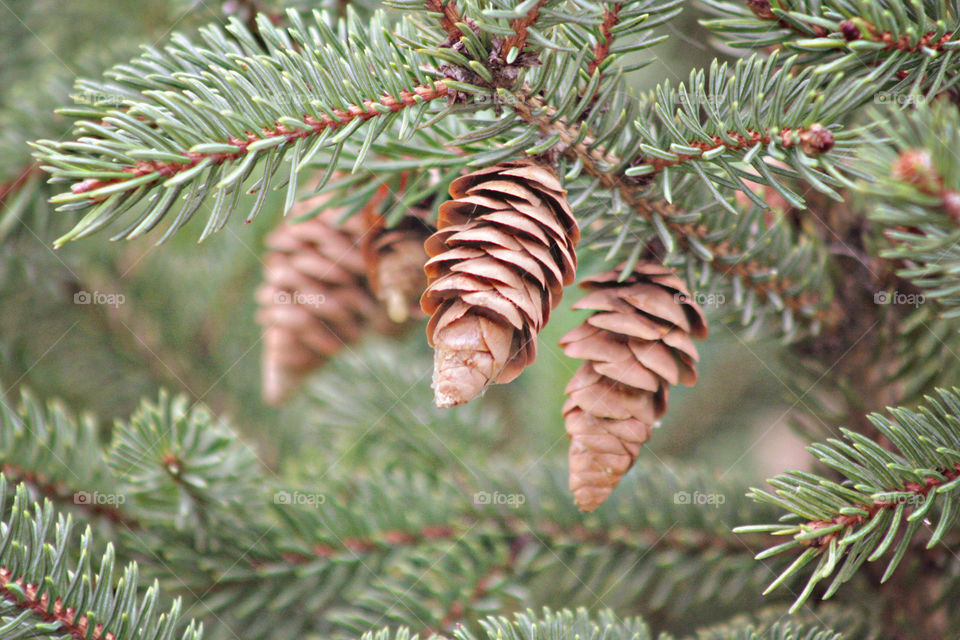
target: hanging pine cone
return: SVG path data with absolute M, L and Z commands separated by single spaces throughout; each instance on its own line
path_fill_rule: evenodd
M 489 384 L 510 382 L 535 358 L 537 336 L 561 297 L 563 287 L 574 280 L 576 264 L 575 248 L 580 234 L 560 182 L 551 169 L 528 161 L 506 162 L 454 179 L 449 188 L 452 199 L 439 207 L 438 231 L 426 241 L 426 251 L 431 257 L 426 266 L 429 285 L 421 300 L 424 312 L 431 314 L 427 336 L 435 351 L 433 385 L 437 407 L 447 407 L 465 403 L 480 394 Z
M 691 298 L 683 282 L 664 266 L 648 262 L 639 264 L 625 281 L 618 283 L 619 271 L 613 271 L 583 280 L 580 285 L 590 292 L 574 305 L 574 309 L 591 309 L 595 314 L 560 340 L 566 355 L 584 360 L 566 388 L 568 399 L 563 409 L 567 434 L 571 441 L 569 452 L 570 484 L 577 505 L 584 511 L 592 511 L 604 502 L 637 457 L 641 445 L 650 438 L 653 424 L 666 410 L 669 385 L 695 383 L 697 352 L 690 337 L 705 338 L 707 329 L 701 309 Z
M 265 281 L 256 294 L 260 308 L 256 318 L 263 328 L 262 392 L 265 402 L 279 404 L 305 376 L 346 344 L 357 339 L 378 315 L 379 306 L 369 289 L 366 280 L 366 266 L 360 242 L 363 226 L 359 216 L 353 216 L 340 226 L 336 225 L 343 209 L 327 208 L 315 217 L 301 222 L 283 223 L 267 237 L 266 243 L 269 251 L 265 257 Z M 326 204 L 330 196 L 322 195 L 296 203 L 291 212 L 292 217 L 302 216 Z
M 425 209 L 414 208 L 395 226 L 386 229 L 383 216 L 371 211 L 367 218 L 367 231 L 364 236 L 364 252 L 366 256 L 368 277 L 371 289 L 384 308 L 389 319 L 394 323 L 404 323 L 410 318 L 419 318 L 423 316 L 419 301 L 427 285 L 424 267 L 427 257 L 423 244 L 433 231 L 426 221 L 429 212 Z

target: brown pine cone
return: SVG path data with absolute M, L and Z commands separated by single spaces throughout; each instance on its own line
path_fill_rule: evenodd
M 384 308 L 389 319 L 394 323 L 405 323 L 408 319 L 424 317 L 419 302 L 427 284 L 424 265 L 427 260 L 424 243 L 434 230 L 426 221 L 429 213 L 426 209 L 413 208 L 396 226 L 385 228 L 383 216 L 373 214 L 367 217 L 368 228 L 364 238 L 368 277 L 371 289 Z
M 327 208 L 313 218 L 299 222 L 283 223 L 269 235 L 266 241 L 268 252 L 265 257 L 265 281 L 257 293 L 258 309 L 257 320 L 263 327 L 262 390 L 264 400 L 272 405 L 281 403 L 304 377 L 346 344 L 359 338 L 379 313 L 379 306 L 366 283 L 366 265 L 360 243 L 363 226 L 359 216 L 353 216 L 339 227 L 337 223 L 344 210 L 337 208 Z M 327 204 L 329 195 L 320 195 L 297 203 L 289 214 L 295 219 Z
M 421 300 L 423 310 L 431 316 L 427 329 L 429 342 L 435 349 L 433 387 L 438 408 L 464 404 L 481 393 L 489 384 L 510 382 L 535 359 L 537 336 L 562 295 L 562 288 L 574 280 L 579 230 L 566 199 L 566 193 L 552 169 L 527 161 L 514 161 L 483 169 L 454 180 L 449 187 L 452 198 L 439 208 L 438 231 L 426 241 L 428 287 Z
M 698 355 L 691 339 L 707 336 L 707 328 L 701 309 L 691 298 L 683 282 L 668 268 L 653 262 L 639 263 L 626 281 L 618 282 L 619 270 L 584 279 L 580 286 L 590 292 L 574 305 L 574 309 L 591 309 L 595 314 L 560 340 L 566 355 L 584 360 L 566 388 L 568 399 L 563 409 L 567 434 L 571 441 L 569 452 L 570 484 L 577 505 L 584 511 L 592 511 L 604 502 L 637 457 L 641 445 L 650 438 L 653 424 L 666 410 L 670 384 L 695 384 Z

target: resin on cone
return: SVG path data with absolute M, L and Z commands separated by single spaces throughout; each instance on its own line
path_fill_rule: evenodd
M 280 404 L 305 376 L 348 343 L 356 340 L 382 314 L 366 280 L 366 264 L 361 247 L 362 221 L 355 215 L 338 227 L 337 222 L 344 212 L 338 208 L 326 208 L 313 218 L 299 222 L 283 223 L 267 237 L 264 273 L 265 281 L 257 293 L 258 310 L 257 320 L 263 328 L 262 393 L 265 401 L 271 404 Z M 328 204 L 329 195 L 321 195 L 298 202 L 290 212 L 293 217 L 303 216 Z
M 426 332 L 435 352 L 433 387 L 438 408 L 464 404 L 483 392 L 489 384 L 510 382 L 535 359 L 537 336 L 561 297 L 563 287 L 574 280 L 579 232 L 563 188 L 552 169 L 529 161 L 513 161 L 476 171 L 453 181 L 450 186 L 451 199 L 440 206 L 437 232 L 426 241 L 428 287 L 421 300 L 423 310 L 431 316 Z
M 708 331 L 701 309 L 691 298 L 683 282 L 668 268 L 653 262 L 639 263 L 626 280 L 619 283 L 619 269 L 585 279 L 580 284 L 588 292 L 573 308 L 596 311 L 583 324 L 568 333 L 560 342 L 566 355 L 584 360 L 565 389 L 568 397 L 563 409 L 567 434 L 571 441 L 569 451 L 569 480 L 576 504 L 584 511 L 592 511 L 604 502 L 636 459 L 640 448 L 650 437 L 654 423 L 666 411 L 669 387 L 676 384 L 695 384 L 698 355 L 691 338 L 704 338 Z

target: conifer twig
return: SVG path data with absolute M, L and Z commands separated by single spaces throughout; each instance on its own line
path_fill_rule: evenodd
M 77 640 L 116 640 L 112 634 L 102 635 L 101 624 L 90 630 L 86 614 L 77 615 L 75 609 L 63 607 L 58 599 L 50 610 L 49 594 L 38 595 L 38 585 L 27 584 L 20 578 L 14 579 L 7 567 L 0 567 L 0 597 L 22 611 L 29 611 L 48 623 L 57 625 L 57 634 L 67 634 Z M 24 593 L 25 597 L 21 597 L 18 592 Z
M 681 245 L 689 249 L 691 239 L 709 248 L 713 256 L 710 261 L 721 273 L 740 278 L 764 300 L 768 299 L 771 293 L 781 298 L 786 306 L 795 311 L 812 306 L 819 306 L 819 296 L 814 292 L 790 293 L 795 284 L 779 277 L 773 269 L 766 269 L 754 261 L 730 262 L 731 251 L 726 243 L 717 244 L 711 241 L 706 226 L 693 222 L 679 222 L 675 219 L 681 212 L 674 205 L 662 200 L 652 201 L 643 195 L 647 181 L 639 182 L 600 168 L 597 163 L 601 162 L 614 167 L 622 165 L 622 161 L 600 145 L 594 145 L 591 135 L 582 135 L 577 126 L 555 117 L 555 110 L 537 97 L 522 91 L 515 94 L 514 110 L 526 122 L 537 125 L 545 135 L 558 135 L 563 144 L 563 153 L 569 157 L 582 161 L 586 173 L 600 180 L 605 187 L 619 192 L 624 201 L 643 218 L 652 222 L 655 215 L 659 215 Z M 781 137 L 781 143 L 793 140 L 816 151 L 825 150 L 832 145 L 832 135 L 823 127 L 816 125 Z M 742 139 L 742 145 L 749 146 L 769 142 L 771 137 L 759 135 L 754 139 Z M 715 143 L 717 147 L 728 144 L 718 138 Z M 683 159 L 689 162 L 692 156 Z M 664 160 L 661 169 L 667 165 Z
M 616 3 L 611 6 L 604 9 L 604 20 L 600 27 L 601 37 L 596 44 L 594 48 L 594 57 L 588 68 L 588 74 L 592 75 L 597 69 L 606 59 L 609 55 L 614 37 L 611 30 L 617 24 L 618 18 L 618 14 L 622 6 L 622 3 Z
M 138 529 L 141 525 L 137 519 L 121 510 L 116 505 L 76 501 L 75 496 L 80 490 L 51 480 L 40 471 L 27 469 L 9 462 L 5 462 L 0 465 L 0 472 L 13 485 L 22 483 L 31 487 L 39 494 L 57 503 L 72 505 L 80 510 L 88 512 L 94 516 L 101 517 L 115 524 L 121 524 L 131 529 Z
M 249 133 L 246 140 L 231 138 L 224 143 L 236 147 L 235 151 L 210 153 L 200 152 L 190 152 L 181 156 L 182 160 L 139 160 L 135 164 L 117 168 L 130 174 L 131 178 L 86 179 L 73 185 L 71 191 L 75 194 L 87 193 L 110 185 L 145 176 L 155 176 L 151 184 L 156 183 L 193 168 L 205 161 L 210 161 L 214 164 L 235 161 L 246 155 L 251 144 L 270 138 L 285 137 L 289 144 L 298 139 L 319 135 L 328 130 L 334 130 L 347 125 L 358 119 L 365 121 L 382 115 L 385 109 L 392 114 L 406 108 L 448 96 L 448 87 L 442 79 L 430 85 L 417 86 L 410 90 L 403 90 L 398 98 L 386 95 L 376 102 L 367 99 L 360 105 L 352 105 L 346 109 L 332 109 L 337 119 L 325 114 L 319 118 L 308 116 L 302 119 L 311 129 L 292 129 L 279 124 L 272 129 L 263 129 L 259 134 Z
M 441 27 L 447 35 L 448 40 L 452 43 L 458 41 L 462 35 L 460 29 L 456 24 L 462 20 L 456 4 L 456 0 L 425 0 L 425 5 L 428 11 L 439 14 L 438 21 Z
M 809 521 L 802 527 L 812 531 L 829 528 L 834 530 L 818 538 L 800 540 L 802 545 L 816 548 L 828 546 L 831 541 L 843 535 L 851 528 L 866 525 L 884 511 L 894 510 L 905 501 L 901 498 L 897 501 L 876 500 L 870 503 L 848 505 L 849 509 L 863 510 L 867 514 L 840 514 L 830 519 Z M 930 492 L 960 477 L 960 462 L 951 469 L 939 469 L 938 473 L 944 478 L 925 477 L 922 482 L 908 482 L 904 484 L 903 491 L 912 494 L 917 504 L 921 504 Z
M 535 24 L 539 16 L 540 10 L 546 2 L 546 0 L 537 0 L 525 16 L 516 19 L 511 23 L 511 27 L 514 33 L 505 40 L 503 47 L 503 52 L 508 52 L 515 47 L 518 52 L 522 52 L 526 44 L 528 32 L 528 28 Z

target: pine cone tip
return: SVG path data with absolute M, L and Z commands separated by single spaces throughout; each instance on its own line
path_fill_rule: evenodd
M 482 394 L 484 390 L 496 377 L 496 358 L 489 342 L 502 340 L 503 336 L 498 336 L 496 331 L 490 331 L 497 326 L 475 316 L 465 316 L 451 323 L 436 333 L 434 345 L 435 350 L 433 384 L 436 407 L 447 408 L 465 403 Z

